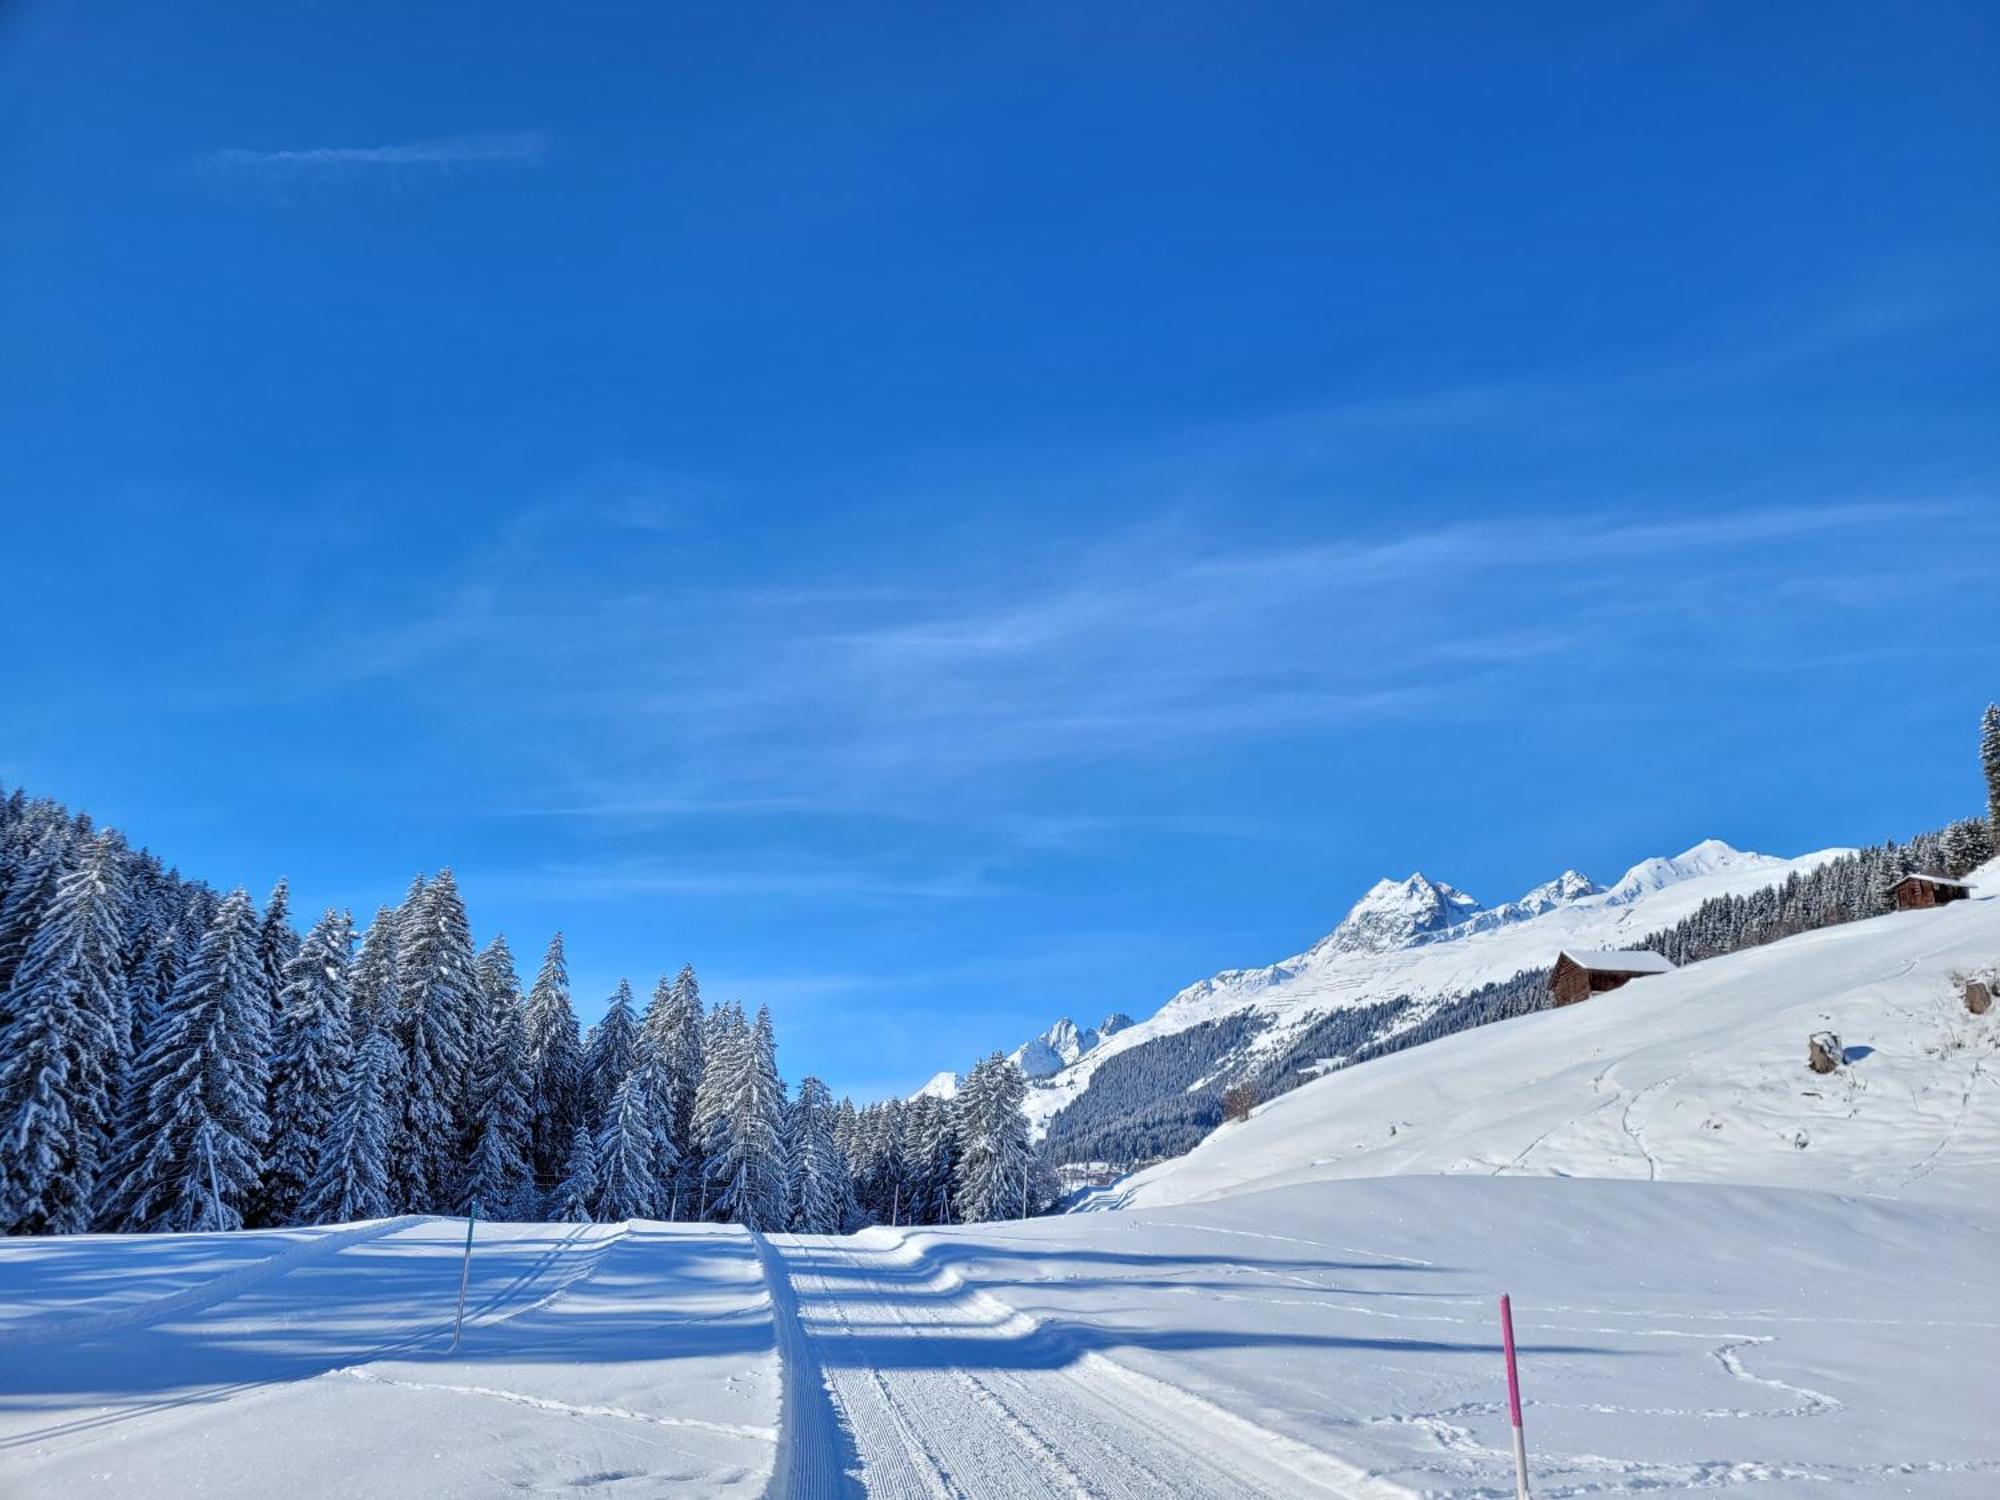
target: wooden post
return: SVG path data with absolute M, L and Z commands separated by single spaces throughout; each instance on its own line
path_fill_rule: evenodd
M 473 1240 L 474 1227 L 478 1205 L 476 1198 L 468 1205 L 467 1232 L 462 1263 L 461 1279 L 452 1345 L 453 1352 L 459 1348 L 469 1279 L 470 1256 Z
M 1525 1447 L 1510 1297 L 1504 1294 L 1499 1298 L 1508 1391 L 1509 1413 L 1516 1470 L 1517 1500 L 1528 1500 L 1529 1495 Z
M 208 1136 L 203 1135 L 203 1149 L 211 1195 L 211 1219 L 213 1227 L 217 1230 L 223 1229 L 220 1214 L 220 1199 L 212 1153 L 212 1142 Z

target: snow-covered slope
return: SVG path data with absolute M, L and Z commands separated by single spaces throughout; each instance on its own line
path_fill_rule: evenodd
M 1563 948 L 1617 949 L 1678 921 L 1715 896 L 1749 894 L 1849 851 L 1834 849 L 1787 860 L 1745 851 L 1710 839 L 1674 857 L 1644 859 L 1606 889 L 1571 869 L 1513 901 L 1486 909 L 1468 894 L 1419 874 L 1374 885 L 1331 933 L 1303 953 L 1265 968 L 1227 971 L 1184 989 L 1147 1020 L 1125 1027 L 1030 1089 L 1026 1107 L 1037 1131 L 1084 1092 L 1105 1061 L 1133 1047 L 1212 1021 L 1247 1014 L 1264 1023 L 1235 1065 L 1276 1056 L 1306 1028 L 1327 1014 L 1408 995 L 1418 1003 L 1395 1022 L 1399 1028 L 1420 1025 L 1436 1002 L 1550 963 Z
M 2000 967 L 2000 863 L 1978 874 L 1978 898 L 1936 910 L 1900 913 L 1812 932 L 1642 980 L 1584 1003 L 1475 1029 L 1313 1081 L 1217 1131 L 1190 1154 L 1139 1173 L 1108 1197 L 1114 1203 L 1157 1207 L 1241 1191 L 1334 1178 L 1430 1173 L 1532 1174 L 1762 1184 L 1991 1202 L 2000 1188 L 2000 1011 L 1974 1018 L 1962 1006 L 1959 977 Z M 1695 883 L 1664 862 L 1641 867 L 1604 897 L 1634 909 Z M 1824 1078 L 1805 1068 L 1808 1035 L 1837 1032 L 1849 1060 Z

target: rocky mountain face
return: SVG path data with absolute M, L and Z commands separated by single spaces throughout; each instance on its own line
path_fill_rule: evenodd
M 1079 1027 L 1072 1018 L 1062 1017 L 1044 1032 L 1015 1049 L 1009 1056 L 1031 1082 L 1052 1077 L 1082 1059 L 1106 1040 L 1134 1024 L 1132 1017 L 1121 1012 L 1113 1012 L 1094 1027 Z M 910 1097 L 952 1098 L 957 1094 L 961 1076 L 947 1069 L 936 1074 Z
M 1334 952 L 1383 952 L 1446 932 L 1481 909 L 1476 898 L 1417 872 L 1402 881 L 1381 880 L 1366 893 L 1323 944 Z
M 1132 1025 L 1132 1017 L 1114 1011 L 1095 1027 L 1080 1027 L 1069 1017 L 1061 1018 L 1045 1032 L 1018 1047 L 1009 1056 L 1030 1080 L 1049 1077 L 1073 1064 L 1100 1045 L 1103 1040 Z

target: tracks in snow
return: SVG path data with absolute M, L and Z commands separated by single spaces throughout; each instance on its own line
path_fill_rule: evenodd
M 762 1268 L 772 1306 L 774 1337 L 781 1364 L 780 1425 L 772 1475 L 766 1492 L 769 1500 L 787 1500 L 792 1497 L 832 1500 L 861 1494 L 858 1457 L 854 1451 L 850 1428 L 834 1410 L 833 1396 L 802 1325 L 795 1289 L 784 1259 L 762 1232 L 750 1227 L 748 1233 Z
M 237 1266 L 173 1293 L 100 1313 L 66 1315 L 32 1322 L 0 1333 L 0 1346 L 15 1347 L 55 1342 L 67 1343 L 148 1326 L 169 1318 L 211 1308 L 311 1261 L 328 1258 L 349 1247 L 384 1238 L 423 1222 L 422 1215 L 406 1215 L 324 1233 L 308 1235 L 274 1250 L 271 1255 Z
M 1147 1500 L 1172 1493 L 1237 1500 L 1319 1495 L 1364 1500 L 1408 1493 L 1078 1345 L 1064 1330 L 1026 1316 L 943 1271 L 883 1250 L 855 1250 L 835 1241 L 787 1236 L 765 1248 L 787 1364 L 783 1450 L 772 1496 L 839 1494 L 840 1490 L 786 1483 L 817 1455 L 818 1473 L 832 1473 L 844 1442 L 869 1495 L 896 1500 L 1022 1500 Z M 834 1420 L 838 1434 L 813 1428 L 824 1416 Z M 797 1356 L 784 1327 L 797 1328 Z M 809 1427 L 795 1434 L 795 1412 Z

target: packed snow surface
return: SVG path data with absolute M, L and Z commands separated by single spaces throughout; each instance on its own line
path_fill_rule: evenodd
M 875 1230 L 837 1240 L 658 1225 L 485 1227 L 475 1253 L 468 1330 L 457 1352 L 448 1338 L 462 1224 L 432 1219 L 275 1234 L 12 1241 L 0 1246 L 0 1492 L 13 1500 L 83 1497 L 449 1497 L 511 1494 L 829 1497 L 1348 1497 L 1512 1495 L 1495 1296 L 1514 1297 L 1538 1496 L 1742 1489 L 1761 1498 L 1842 1492 L 1987 1497 L 2000 1485 L 1991 1396 L 2000 1309 L 1990 1257 L 2000 1208 L 1708 1184 L 1415 1177 L 1298 1185 L 1197 1204 L 953 1230 Z
M 779 1376 L 766 1283 L 750 1242 L 738 1232 L 655 1224 L 479 1225 L 461 1347 L 450 1349 L 465 1222 L 411 1218 L 327 1229 L 208 1235 L 94 1236 L 0 1240 L 0 1496 L 27 1497 L 354 1496 L 488 1497 L 509 1493 L 610 1493 L 628 1477 L 628 1492 L 698 1495 L 761 1494 L 771 1471 L 779 1417 Z

